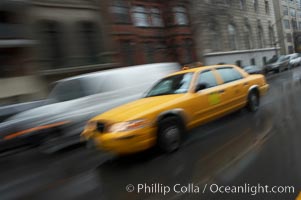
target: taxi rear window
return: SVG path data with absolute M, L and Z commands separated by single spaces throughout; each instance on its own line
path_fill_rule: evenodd
M 220 74 L 224 82 L 225 83 L 226 83 L 238 80 L 243 78 L 243 77 L 240 72 L 235 69 L 231 67 L 227 67 L 223 68 L 218 68 L 217 70 L 219 74 Z

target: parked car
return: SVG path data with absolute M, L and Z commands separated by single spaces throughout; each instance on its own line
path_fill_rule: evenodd
M 83 130 L 85 124 L 90 118 L 124 103 L 137 99 L 142 96 L 144 91 L 162 77 L 180 69 L 180 65 L 176 63 L 159 63 L 157 64 L 150 64 L 116 69 L 87 74 L 69 78 L 58 81 L 48 97 L 46 105 L 20 113 L 10 118 L 0 125 L 0 151 L 5 151 L 9 149 L 28 144 L 38 145 L 41 150 L 45 152 L 53 152 L 63 148 L 80 142 L 80 134 Z
M 275 72 L 278 73 L 287 69 L 289 69 L 289 56 L 282 55 L 280 56 L 276 56 L 272 58 L 268 61 L 266 66 L 265 67 L 267 73 L 273 71 L 271 72 Z
M 247 72 L 247 73 L 252 74 L 265 74 L 265 71 L 263 67 L 258 66 L 254 65 L 249 65 L 251 66 L 244 66 L 241 68 Z
M 287 55 L 289 58 L 289 63 L 290 67 L 296 67 L 300 65 L 301 63 L 301 58 L 299 53 L 296 53 Z
M 269 87 L 263 75 L 250 75 L 238 67 L 233 65 L 214 65 L 185 70 L 172 74 L 162 79 L 149 90 L 144 97 L 113 109 L 91 119 L 88 123 L 82 135 L 83 140 L 87 140 L 98 149 L 118 154 L 129 154 L 145 150 L 156 145 L 165 152 L 171 152 L 179 148 L 183 134 L 188 130 L 200 125 L 218 118 L 236 110 L 247 107 L 249 111 L 254 112 L 259 108 L 260 97 L 266 94 Z

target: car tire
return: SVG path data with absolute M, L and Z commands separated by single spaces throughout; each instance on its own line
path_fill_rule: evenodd
M 258 110 L 260 102 L 259 95 L 257 92 L 253 91 L 251 91 L 248 96 L 247 105 L 247 107 L 248 111 L 252 112 L 256 112 Z
M 183 129 L 179 120 L 177 117 L 167 117 L 159 122 L 158 127 L 157 145 L 160 150 L 165 153 L 170 153 L 175 151 L 180 148 L 182 137 Z

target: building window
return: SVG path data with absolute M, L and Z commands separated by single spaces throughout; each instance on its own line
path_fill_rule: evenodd
M 265 12 L 268 16 L 270 14 L 270 10 L 269 1 L 265 1 Z
M 252 41 L 253 43 L 252 38 L 252 31 L 250 25 L 245 25 L 245 32 L 244 30 L 245 34 L 244 33 L 245 44 L 247 49 L 251 49 L 252 47 Z
M 294 8 L 290 8 L 290 13 L 291 17 L 296 17 L 296 10 Z
M 209 23 L 208 27 L 209 31 L 210 40 L 209 40 L 210 42 L 211 50 L 216 51 L 220 50 L 221 48 L 221 38 L 220 29 L 218 25 L 214 22 L 215 23 Z
M 269 27 L 269 32 L 270 46 L 275 46 L 276 44 L 275 45 L 275 40 L 274 29 L 271 27 Z
M 258 26 L 258 40 L 259 48 L 263 48 L 264 46 L 264 37 L 263 30 L 261 26 Z
M 184 61 L 186 64 L 191 63 L 192 63 L 193 59 L 192 53 L 193 51 L 192 49 L 193 43 L 191 39 L 185 39 L 184 42 Z
M 252 65 L 256 65 L 256 61 L 255 58 L 252 58 L 250 61 L 251 66 Z
M 42 59 L 41 61 L 49 64 L 52 69 L 53 67 L 53 69 L 62 67 L 65 63 L 64 62 L 64 57 L 62 39 L 62 33 L 60 25 L 56 22 L 52 22 L 50 21 L 48 22 L 41 22 L 39 25 L 40 34 L 41 40 L 41 49 Z
M 144 47 L 145 51 L 144 49 L 145 55 L 145 59 L 146 63 L 153 63 L 154 61 L 154 56 L 153 58 L 154 53 L 153 44 L 150 42 L 146 42 L 148 43 L 144 43 Z
M 14 13 L 12 13 L 5 11 L 0 11 L 0 23 L 8 23 L 12 21 L 11 18 L 13 14 Z
M 257 12 L 258 12 L 258 0 L 253 0 L 254 11 Z
M 236 50 L 237 48 L 237 35 L 235 26 L 231 24 L 229 24 L 228 27 L 229 44 L 230 49 L 232 50 Z
M 262 59 L 264 65 L 268 64 L 267 63 L 267 57 L 265 55 Z
M 293 46 L 288 46 L 288 53 L 290 54 L 294 53 Z
M 0 78 L 12 76 L 14 76 L 18 75 L 17 69 L 15 65 L 13 63 L 15 62 L 11 62 L 15 60 L 15 54 L 11 52 L 13 51 L 14 52 L 12 49 L 2 48 L 0 50 Z
M 131 66 L 129 65 L 133 65 L 135 64 L 134 59 L 134 53 L 135 53 L 134 49 L 134 45 L 131 41 L 127 40 L 123 41 L 120 42 L 121 48 L 121 56 L 122 54 L 124 64 L 128 65 Z
M 211 0 L 211 3 L 219 6 L 226 6 L 230 7 L 232 4 L 232 0 Z
M 224 0 L 224 4 L 229 7 L 232 5 L 232 0 Z
M 292 42 L 292 37 L 291 33 L 288 33 L 286 34 L 287 42 Z
M 150 26 L 148 19 L 148 16 L 144 7 L 142 6 L 134 6 L 132 10 L 133 18 L 135 26 L 140 27 L 146 27 Z
M 300 9 L 301 7 L 301 0 L 296 0 L 297 5 Z
M 292 27 L 295 31 L 296 30 L 298 29 L 296 20 L 292 19 L 291 22 Z
M 301 30 L 301 22 L 298 22 L 299 30 Z
M 98 44 L 99 44 L 98 40 L 99 34 L 97 34 L 98 27 L 92 22 L 85 22 L 81 23 L 81 33 L 82 46 L 85 52 L 84 55 L 84 59 L 85 59 L 84 63 L 89 64 L 94 64 L 98 62 L 99 51 Z
M 161 14 L 159 9 L 157 8 L 151 8 L 151 16 L 152 26 L 157 27 L 163 27 L 163 22 Z
M 242 10 L 246 10 L 246 0 L 240 0 L 240 9 Z
M 283 15 L 287 16 L 288 14 L 288 7 L 287 6 L 283 6 Z
M 174 18 L 175 19 L 174 22 L 176 25 L 188 25 L 189 21 L 188 23 L 188 18 L 187 13 L 185 8 L 180 6 L 175 7 L 173 8 Z
M 164 41 L 160 41 L 155 43 L 154 43 L 153 47 L 154 57 L 155 62 L 161 62 L 168 61 L 169 57 L 168 50 L 167 52 L 168 48 L 165 42 Z
M 290 29 L 290 24 L 289 20 L 285 19 L 284 18 L 283 22 L 285 29 Z
M 130 19 L 129 10 L 127 3 L 123 0 L 116 0 L 112 3 L 111 8 L 111 12 L 113 15 L 114 22 L 119 23 L 130 23 Z

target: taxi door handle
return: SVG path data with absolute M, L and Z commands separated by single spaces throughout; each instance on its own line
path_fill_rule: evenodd
M 248 84 L 250 83 L 246 82 L 242 85 L 247 86 L 248 86 Z
M 226 91 L 224 90 L 219 90 L 218 93 L 224 93 Z

